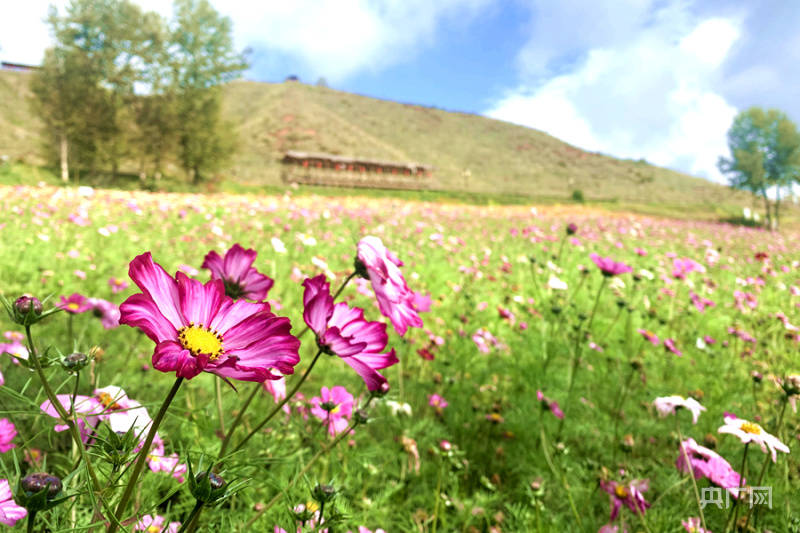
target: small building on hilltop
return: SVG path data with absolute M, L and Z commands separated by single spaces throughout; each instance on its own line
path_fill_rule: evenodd
M 387 189 L 431 189 L 433 166 L 414 162 L 398 162 L 311 152 L 287 151 L 282 160 L 283 165 L 282 178 L 285 184 L 292 183 L 344 187 L 382 188 Z

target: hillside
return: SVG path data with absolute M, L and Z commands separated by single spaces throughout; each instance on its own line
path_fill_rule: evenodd
M 223 176 L 243 185 L 280 185 L 281 154 L 291 149 L 402 161 L 415 161 L 435 165 L 435 187 L 447 190 L 519 194 L 541 199 L 566 200 L 574 190 L 581 190 L 587 199 L 630 203 L 659 203 L 676 206 L 689 204 L 713 209 L 722 204 L 750 204 L 749 196 L 681 173 L 657 167 L 641 161 L 622 160 L 578 149 L 542 132 L 479 116 L 381 100 L 295 82 L 273 84 L 238 80 L 228 85 L 225 92 L 225 115 L 237 126 L 240 146 L 231 166 Z M 32 117 L 27 103 L 29 74 L 2 70 L 0 74 L 0 153 L 37 163 L 39 121 Z

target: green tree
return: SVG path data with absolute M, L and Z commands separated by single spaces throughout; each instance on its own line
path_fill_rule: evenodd
M 152 62 L 158 49 L 163 46 L 164 24 L 157 14 L 144 12 L 130 0 L 72 0 L 62 16 L 55 8 L 51 8 L 48 20 L 57 43 L 55 49 L 46 58 L 36 95 L 44 123 L 66 124 L 65 116 L 70 116 L 71 128 L 61 127 L 68 144 L 74 145 L 77 136 L 84 147 L 77 161 L 94 172 L 98 164 L 110 165 L 115 176 L 123 159 L 131 155 L 132 102 L 136 99 L 134 87 L 141 80 L 143 66 Z M 70 143 L 69 134 L 78 132 Z M 64 143 L 60 143 L 60 152 L 64 152 Z
M 765 110 L 758 107 L 753 107 L 738 114 L 728 132 L 728 145 L 731 152 L 731 158 L 721 157 L 718 162 L 719 170 L 728 175 L 732 187 L 747 190 L 762 197 L 765 207 L 767 224 L 771 227 L 777 227 L 779 221 L 781 200 L 784 189 L 793 185 L 800 177 L 800 133 L 794 123 L 783 113 L 774 109 Z M 774 212 L 768 194 L 771 189 L 775 192 Z
M 225 164 L 232 154 L 234 144 L 232 128 L 221 119 L 221 85 L 237 77 L 247 66 L 243 56 L 234 50 L 231 20 L 218 14 L 207 0 L 176 0 L 171 42 L 168 49 L 171 60 L 172 91 L 178 104 L 177 111 L 179 158 L 181 164 L 194 183 L 199 183 L 207 173 L 216 170 Z

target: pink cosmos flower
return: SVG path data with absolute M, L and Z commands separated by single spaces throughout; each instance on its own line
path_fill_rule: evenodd
M 88 298 L 78 293 L 74 293 L 67 298 L 62 295 L 60 301 L 56 306 L 71 314 L 77 314 L 85 312 L 91 309 Z
M 134 528 L 135 531 L 144 531 L 147 533 L 177 533 L 181 525 L 181 522 L 171 522 L 165 526 L 166 519 L 162 516 L 158 515 L 154 516 L 148 514 L 143 516 L 137 523 Z
M 27 516 L 27 510 L 14 502 L 8 480 L 4 479 L 0 479 L 0 523 L 12 527 L 16 524 L 16 522 Z
M 701 296 L 690 290 L 690 298 L 692 303 L 699 312 L 704 312 L 706 307 L 713 307 L 717 304 L 711 300 Z
M 15 448 L 15 444 L 12 442 L 17 434 L 14 424 L 8 418 L 0 419 L 0 453 L 5 453 L 14 448 Z
M 320 397 L 313 397 L 311 400 L 312 406 L 311 413 L 326 424 L 331 437 L 345 430 L 348 426 L 348 421 L 352 415 L 354 400 L 353 396 L 342 386 L 335 386 L 329 390 L 328 387 L 322 387 Z
M 541 390 L 537 390 L 537 400 L 542 404 L 543 408 L 549 409 L 555 417 L 559 419 L 564 419 L 564 414 L 559 405 L 557 401 L 549 399 L 545 396 Z
M 301 342 L 290 334 L 291 326 L 288 318 L 274 316 L 267 303 L 250 303 L 243 300 L 235 301 L 225 295 L 223 281 L 214 279 L 204 284 L 179 272 L 174 279 L 159 265 L 154 262 L 148 252 L 135 258 L 130 265 L 130 277 L 143 292 L 129 297 L 120 307 L 121 315 L 120 323 L 139 328 L 156 344 L 152 359 L 155 368 L 164 372 L 175 371 L 178 377 L 190 379 L 204 371 L 216 374 L 224 378 L 260 382 L 281 377 L 270 370 L 275 368 L 282 374 L 291 374 L 299 360 L 298 349 Z
M 776 437 L 768 433 L 758 424 L 730 415 L 724 417 L 725 424 L 718 429 L 718 433 L 727 433 L 739 437 L 742 442 L 746 444 L 752 442 L 757 443 L 765 454 L 769 448 L 773 462 L 777 461 L 777 450 L 786 453 L 790 452 L 789 448 Z
M 672 275 L 677 279 L 685 280 L 688 273 L 695 272 L 703 273 L 707 271 L 701 264 L 689 258 L 675 258 L 673 261 L 673 268 Z
M 129 284 L 127 280 L 121 279 L 114 277 L 108 279 L 108 283 L 111 288 L 113 294 L 116 294 L 128 288 Z
M 699 445 L 692 438 L 688 438 L 681 444 L 675 466 L 684 473 L 689 473 L 689 467 L 686 462 L 687 457 L 696 479 L 704 477 L 716 485 L 725 489 L 735 498 L 739 496 L 739 487 L 746 485 L 746 480 L 742 480 L 740 476 L 724 458 L 712 450 Z
M 90 309 L 96 317 L 100 318 L 102 326 L 106 329 L 112 329 L 119 326 L 120 310 L 114 303 L 98 298 L 90 298 L 86 301 L 90 307 Z
M 388 381 L 377 370 L 388 367 L 398 362 L 394 349 L 386 353 L 380 353 L 385 349 L 388 338 L 385 324 L 378 322 L 369 322 L 364 319 L 363 310 L 356 308 L 352 309 L 344 302 L 334 305 L 329 286 L 324 274 L 303 281 L 305 289 L 303 298 L 304 308 L 303 318 L 311 330 L 316 334 L 318 345 L 325 353 L 338 355 L 361 376 L 370 391 L 378 390 Z
M 626 525 L 621 526 L 609 523 L 602 526 L 598 531 L 598 533 L 628 533 L 628 529 Z
M 698 401 L 693 398 L 684 398 L 680 396 L 661 396 L 663 397 L 657 398 L 653 402 L 659 415 L 663 417 L 669 415 L 674 415 L 677 410 L 681 408 L 688 409 L 692 414 L 692 423 L 696 424 L 701 412 L 707 410 Z
M 611 510 L 610 519 L 612 522 L 617 518 L 621 506 L 624 505 L 637 515 L 642 514 L 650 507 L 650 503 L 646 501 L 642 493 L 649 489 L 649 480 L 633 480 L 627 484 L 619 483 L 615 481 L 600 480 L 600 487 L 611 496 Z
M 712 533 L 711 530 L 703 528 L 701 519 L 698 517 L 691 517 L 686 520 L 680 522 L 688 533 Z
M 673 338 L 666 338 L 663 342 L 665 349 L 673 353 L 678 356 L 683 356 L 682 351 L 678 349 Z
M 379 306 L 380 312 L 389 319 L 399 335 L 404 335 L 408 327 L 422 327 L 423 323 L 417 312 L 430 304 L 409 289 L 399 267 L 403 264 L 394 254 L 387 250 L 379 238 L 372 236 L 367 236 L 360 240 L 357 247 L 356 271 L 365 278 L 369 278 Z
M 113 385 L 95 390 L 93 396 L 76 395 L 74 407 L 75 412 L 84 416 L 78 418 L 77 423 L 82 435 L 84 442 L 87 442 L 91 434 L 100 421 L 106 421 L 114 432 L 124 433 L 133 428 L 134 432 L 142 438 L 151 423 L 151 419 L 146 409 L 138 401 L 130 399 L 122 388 Z M 58 412 L 48 399 L 40 405 L 40 409 L 46 414 L 55 418 L 60 418 Z M 65 410 L 69 412 L 72 395 L 68 394 L 56 395 L 56 397 Z M 68 429 L 65 424 L 58 424 L 53 428 L 58 432 Z
M 636 330 L 648 341 L 655 346 L 658 346 L 660 342 L 658 336 L 654 333 L 648 330 L 641 329 Z
M 223 258 L 215 251 L 210 251 L 205 257 L 202 267 L 210 270 L 212 279 L 221 279 L 224 284 L 226 294 L 234 299 L 243 298 L 256 301 L 262 301 L 266 299 L 269 291 L 274 284 L 273 280 L 265 275 L 260 273 L 252 266 L 257 256 L 257 252 L 251 248 L 246 250 L 237 243 L 228 250 Z
M 184 475 L 187 471 L 187 465 L 180 462 L 180 457 L 175 453 L 166 456 L 164 441 L 160 436 L 156 435 L 152 444 L 151 450 L 146 459 L 150 470 L 155 473 L 160 472 L 165 472 L 171 475 L 181 483 L 184 481 Z
M 272 395 L 276 404 L 285 399 L 287 394 L 285 377 L 274 380 L 268 380 L 263 383 L 264 388 L 268 393 Z M 283 409 L 286 414 L 290 414 L 290 408 L 287 402 L 283 407 Z
M 428 396 L 429 402 L 429 406 L 436 408 L 437 410 L 441 410 L 449 406 L 449 404 L 444 398 L 437 394 L 432 394 Z
M 589 255 L 591 259 L 601 271 L 604 276 L 609 277 L 626 273 L 631 272 L 632 268 L 624 263 L 615 261 L 609 257 L 600 257 L 596 252 Z

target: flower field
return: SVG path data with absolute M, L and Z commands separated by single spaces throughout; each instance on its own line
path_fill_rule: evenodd
M 9 312 L 0 316 L 0 498 L 0 524 L 30 531 L 382 531 L 632 531 L 800 531 L 798 440 L 800 261 L 800 236 L 721 224 L 641 217 L 581 208 L 450 205 L 364 197 L 194 195 L 19 186 L 0 188 L 0 290 Z

